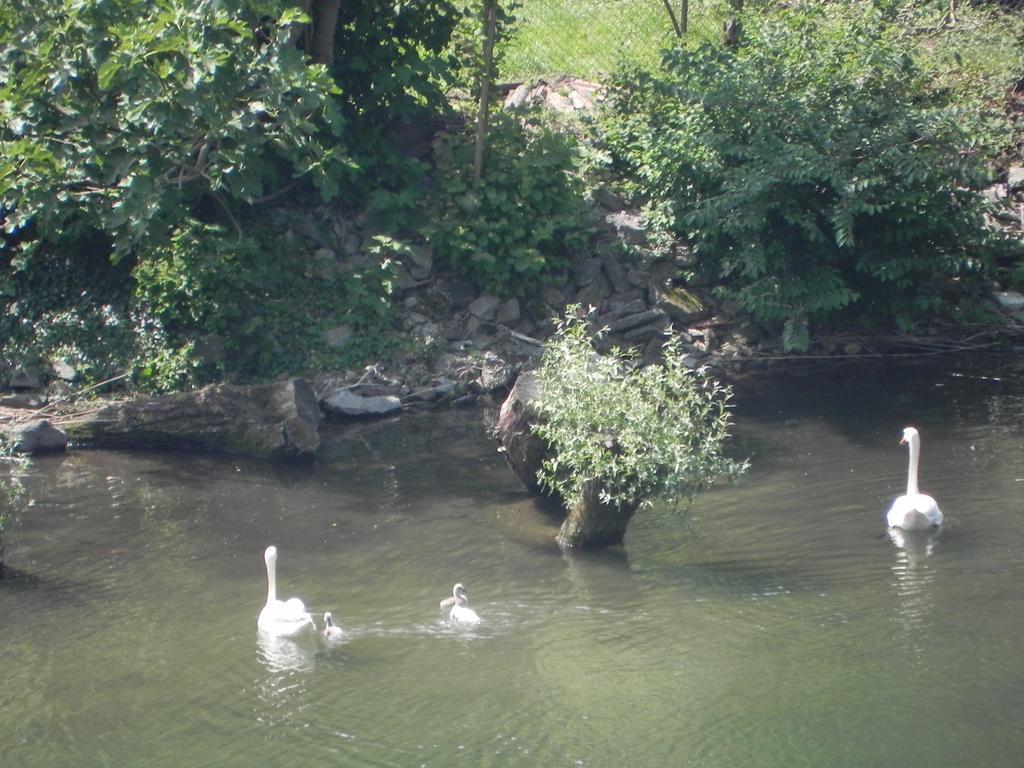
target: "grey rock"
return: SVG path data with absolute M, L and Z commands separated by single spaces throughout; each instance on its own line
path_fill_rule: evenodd
M 521 319 L 521 311 L 518 299 L 513 298 L 502 303 L 498 309 L 495 317 L 495 321 L 501 324 L 510 326 L 515 324 Z
M 480 383 L 485 392 L 494 392 L 506 389 L 510 387 L 515 376 L 515 370 L 511 365 L 490 351 L 484 354 L 483 364 L 481 368 Z
M 9 429 L 8 436 L 13 452 L 28 454 L 35 454 L 64 451 L 68 443 L 68 437 L 66 433 L 52 425 L 47 419 L 37 419 Z
M 422 278 L 427 276 L 433 269 L 433 252 L 429 245 L 423 244 L 415 244 L 409 247 L 408 258 L 411 262 L 410 269 L 417 277 Z
M 480 296 L 470 303 L 468 308 L 471 315 L 485 322 L 490 322 L 494 320 L 502 301 L 498 298 L 489 294 L 485 294 Z
M 53 362 L 51 366 L 51 370 L 55 378 L 68 382 L 75 382 L 79 377 L 78 371 L 69 363 L 62 359 Z
M 428 402 L 438 400 L 452 395 L 456 392 L 457 386 L 457 382 L 447 378 L 441 378 L 435 385 L 417 390 L 409 394 L 409 399 Z
M 18 366 L 12 373 L 9 384 L 10 388 L 14 390 L 35 390 L 41 387 L 40 381 L 22 367 Z
M 639 214 L 626 211 L 617 211 L 607 215 L 605 219 L 606 223 L 616 234 L 622 240 L 630 245 L 641 246 L 647 243 L 646 231 Z
M 650 279 L 648 274 L 646 271 L 637 269 L 628 269 L 626 272 L 626 280 L 632 286 L 646 291 L 650 283 Z
M 382 416 L 402 411 L 401 400 L 395 396 L 385 395 L 364 397 L 354 393 L 349 389 L 342 389 L 324 398 L 321 402 L 325 410 L 331 413 L 353 417 Z
M 405 266 L 398 264 L 394 270 L 395 286 L 399 291 L 408 290 L 416 286 L 418 281 Z
M 687 353 L 682 360 L 683 365 L 692 370 L 695 370 L 701 367 L 704 357 L 703 355 L 692 353 Z
M 620 211 L 626 208 L 627 203 L 621 196 L 606 186 L 600 186 L 594 192 L 593 196 L 595 202 L 611 211 Z
M 1008 196 L 1007 187 L 1006 185 L 997 183 L 985 188 L 981 193 L 983 197 L 992 202 L 998 202 L 1004 199 Z
M 535 406 L 540 393 L 540 384 L 534 373 L 528 372 L 520 375 L 500 409 L 497 427 L 497 436 L 504 456 L 512 471 L 528 490 L 536 494 L 542 494 L 542 489 L 537 479 L 537 474 L 543 462 L 549 455 L 549 449 L 544 440 L 534 434 L 530 426 L 542 420 Z
M 625 342 L 631 345 L 645 344 L 653 339 L 665 337 L 666 321 L 662 321 L 632 329 L 624 333 L 623 337 Z
M 268 411 L 280 420 L 280 427 L 284 436 L 285 453 L 297 456 L 308 456 L 317 453 L 320 441 L 319 437 L 320 413 L 319 404 L 311 383 L 304 379 L 293 378 L 276 382 L 270 386 L 268 394 Z
M 588 286 L 601 274 L 602 268 L 602 261 L 598 258 L 588 258 L 573 269 L 573 275 L 577 286 L 581 288 Z
M 142 397 L 122 402 L 111 403 L 85 418 L 67 425 L 65 429 L 71 439 L 104 447 L 153 447 L 192 448 L 250 455 L 264 458 L 283 459 L 305 457 L 315 454 L 319 447 L 319 411 L 312 385 L 303 379 L 287 379 L 262 386 L 214 384 L 195 391 L 163 396 Z
M 1024 310 L 1024 294 L 1014 291 L 1001 291 L 997 292 L 993 292 L 992 297 L 1002 309 L 1012 312 Z
M 38 409 L 46 404 L 46 398 L 39 395 L 23 392 L 0 397 L 0 406 L 9 408 L 20 409 Z
M 543 302 L 550 307 L 560 310 L 566 304 L 566 298 L 563 292 L 552 286 L 547 286 L 542 289 L 541 296 Z
M 617 302 L 614 306 L 609 301 L 609 311 L 607 314 L 607 319 L 614 320 L 648 310 L 648 305 L 640 298 L 638 293 L 637 298 L 621 303 Z
M 633 329 L 665 318 L 665 314 L 662 310 L 654 308 L 646 311 L 623 317 L 609 324 L 609 330 L 613 333 L 624 333 Z
M 592 306 L 599 309 L 603 307 L 605 300 L 611 295 L 612 291 L 609 281 L 605 278 L 603 274 L 599 274 L 595 280 L 578 292 L 575 301 L 584 307 Z
M 860 354 L 863 350 L 862 345 L 852 342 L 847 344 L 843 346 L 843 351 L 846 355 L 853 356 Z
M 516 109 L 521 107 L 528 102 L 532 87 L 529 83 L 521 83 L 509 93 L 504 102 L 504 106 L 508 109 Z
M 1010 190 L 1015 192 L 1024 190 L 1024 167 L 1014 166 L 1009 169 L 1007 177 L 1007 185 Z
M 626 277 L 626 273 L 615 254 L 607 249 L 602 249 L 599 255 L 600 260 L 605 273 L 610 281 L 616 292 L 622 292 L 630 289 L 630 284 Z

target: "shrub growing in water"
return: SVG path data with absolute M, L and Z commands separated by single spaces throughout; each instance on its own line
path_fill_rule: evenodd
M 587 319 L 576 317 L 577 307 L 570 307 L 546 345 L 539 370 L 540 400 L 534 404 L 544 419 L 533 430 L 549 444 L 552 453 L 541 469 L 541 482 L 569 504 L 580 498 L 589 483 L 598 486 L 601 502 L 613 506 L 634 506 L 661 498 L 673 503 L 688 502 L 723 476 L 734 476 L 745 470 L 747 464 L 728 458 L 723 448 L 731 422 L 727 403 L 730 391 L 703 373 L 686 368 L 680 339 L 673 334 L 665 343 L 663 364 L 638 367 L 633 355 L 617 349 L 604 356 L 596 354 Z
M 667 54 L 662 75 L 630 75 L 613 86 L 606 126 L 609 146 L 649 203 L 650 220 L 693 241 L 703 268 L 727 280 L 726 294 L 766 325 L 782 329 L 787 349 L 807 348 L 809 323 L 850 306 L 877 320 L 908 327 L 919 317 L 939 310 L 938 282 L 984 269 L 994 238 L 984 225 L 984 200 L 973 191 L 986 177 L 972 130 L 979 111 L 934 93 L 897 30 L 871 3 L 803 5 L 748 22 L 746 44 L 734 49 L 705 46 L 694 51 L 676 50 Z

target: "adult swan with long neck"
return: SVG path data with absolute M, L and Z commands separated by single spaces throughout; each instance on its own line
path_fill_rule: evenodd
M 918 469 L 920 454 L 920 437 L 916 428 L 906 427 L 899 445 L 909 445 L 909 462 L 906 494 L 895 499 L 887 513 L 886 518 L 889 527 L 907 530 L 919 530 L 940 526 L 943 520 L 943 515 L 936 502 L 931 496 L 920 493 L 918 486 Z
M 257 625 L 259 630 L 268 634 L 280 637 L 292 637 L 301 633 L 307 629 L 316 629 L 311 616 L 306 610 L 302 600 L 294 597 L 284 601 L 278 600 L 276 594 L 276 567 L 277 551 L 275 546 L 269 546 L 264 553 L 268 582 L 267 602 L 259 614 Z

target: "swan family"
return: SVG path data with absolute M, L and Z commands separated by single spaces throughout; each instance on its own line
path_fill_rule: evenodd
M 886 514 L 886 521 L 889 529 L 906 530 L 924 530 L 940 526 L 943 521 L 943 514 L 934 498 L 919 491 L 918 474 L 920 455 L 920 434 L 916 428 L 909 426 L 904 429 L 900 445 L 908 446 L 909 460 L 906 493 L 895 499 Z M 264 553 L 268 585 L 267 600 L 258 617 L 257 626 L 260 631 L 277 637 L 293 637 L 308 630 L 317 631 L 313 619 L 301 599 L 294 597 L 284 601 L 277 599 L 276 588 L 276 571 L 277 549 L 274 545 L 267 547 Z M 453 624 L 471 626 L 481 623 L 481 618 L 468 604 L 468 593 L 463 583 L 456 583 L 452 589 L 452 595 L 439 602 L 440 610 L 448 612 L 449 619 Z M 343 630 L 335 624 L 331 612 L 325 612 L 323 637 L 328 640 L 338 640 L 344 636 Z
M 270 545 L 264 552 L 268 586 L 267 600 L 258 617 L 257 624 L 259 631 L 271 636 L 289 638 L 302 634 L 308 630 L 317 631 L 312 616 L 306 609 L 302 599 L 295 597 L 282 601 L 277 599 L 276 588 L 276 573 L 277 551 L 276 546 Z M 468 594 L 462 583 L 455 583 L 451 597 L 441 601 L 441 610 L 449 610 L 449 618 L 454 624 L 473 625 L 481 623 L 479 615 L 468 606 Z M 324 612 L 325 625 L 322 634 L 327 641 L 336 641 L 345 637 L 342 628 L 334 623 L 331 612 Z

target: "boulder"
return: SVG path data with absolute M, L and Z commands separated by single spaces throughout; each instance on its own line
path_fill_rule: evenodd
M 484 294 L 472 301 L 469 305 L 468 309 L 471 315 L 485 322 L 489 322 L 494 320 L 502 303 L 501 300 L 494 296 Z
M 43 407 L 47 402 L 45 397 L 27 392 L 20 392 L 0 397 L 0 407 L 20 409 L 37 409 Z
M 64 451 L 68 443 L 68 437 L 66 433 L 52 425 L 47 419 L 36 419 L 23 424 L 7 428 L 7 438 L 14 453 L 33 454 Z
M 389 395 L 362 396 L 354 393 L 351 389 L 346 388 L 337 391 L 321 400 L 325 410 L 331 413 L 352 417 L 377 416 L 383 416 L 402 411 L 401 401 L 397 396 Z
M 41 383 L 37 378 L 20 366 L 18 366 L 13 372 L 10 379 L 9 385 L 12 390 L 36 390 L 41 387 Z
M 485 392 L 494 392 L 507 389 L 511 384 L 515 374 L 512 366 L 493 352 L 487 351 L 485 355 L 481 366 L 480 383 Z
M 500 447 L 511 470 L 529 491 L 539 495 L 544 492 L 537 479 L 537 474 L 549 452 L 546 443 L 532 432 L 531 427 L 540 418 L 533 405 L 539 395 L 539 383 L 534 372 L 524 372 L 519 376 L 500 409 L 497 427 L 497 436 Z
M 162 448 L 186 448 L 252 455 L 260 458 L 283 459 L 313 456 L 319 448 L 319 411 L 311 383 L 302 379 L 289 379 L 262 386 L 214 384 L 193 392 L 139 398 L 110 404 L 81 420 L 67 425 L 67 431 L 72 440 L 103 447 Z
M 495 322 L 503 325 L 512 326 L 520 320 L 521 316 L 521 309 L 518 299 L 514 298 L 507 300 L 500 305 L 494 318 Z
M 1008 169 L 1007 180 L 1007 186 L 1009 190 L 1015 192 L 1024 190 L 1024 167 L 1015 166 Z
M 75 382 L 80 377 L 77 369 L 65 360 L 61 359 L 53 362 L 51 366 L 51 371 L 53 376 L 58 379 L 71 383 Z
M 993 293 L 993 298 L 1002 309 L 1012 312 L 1024 310 L 1024 294 L 1014 291 L 999 291 Z

